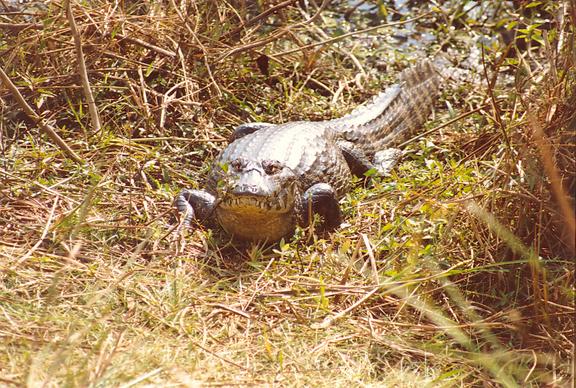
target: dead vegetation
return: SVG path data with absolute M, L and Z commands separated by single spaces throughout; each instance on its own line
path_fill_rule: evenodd
M 260 7 L 244 1 L 91 1 L 86 4 L 54 0 L 43 6 L 0 14 L 0 154 L 0 383 L 10 385 L 270 385 L 499 386 L 570 386 L 574 378 L 574 144 L 576 93 L 574 30 L 575 9 L 566 2 L 525 3 L 443 2 L 394 8 L 388 1 L 334 2 L 263 1 Z M 424 137 L 409 140 L 407 156 L 392 176 L 351 192 L 343 204 L 348 225 L 325 237 L 300 229 L 293 240 L 271 247 L 233 245 L 217 232 L 194 229 L 182 248 L 166 237 L 176 221 L 170 201 L 181 187 L 200 187 L 210 159 L 224 146 L 232 126 L 248 121 L 280 121 L 336 117 L 393 81 L 396 72 L 425 55 L 444 59 L 445 89 Z

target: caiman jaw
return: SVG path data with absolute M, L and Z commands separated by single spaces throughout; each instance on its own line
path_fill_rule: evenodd
M 245 240 L 259 240 L 276 241 L 292 232 L 296 224 L 294 207 L 294 200 L 288 201 L 281 199 L 282 196 L 274 198 L 264 197 L 242 196 L 229 197 L 222 201 L 216 210 L 216 216 L 219 223 L 226 232 L 237 238 Z

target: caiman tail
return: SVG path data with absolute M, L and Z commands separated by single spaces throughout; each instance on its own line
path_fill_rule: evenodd
M 367 154 L 373 153 L 399 144 L 414 132 L 422 127 L 430 114 L 439 90 L 439 78 L 436 70 L 430 62 L 426 60 L 411 68 L 404 70 L 399 77 L 399 82 L 378 95 L 369 103 L 359 107 L 341 118 L 329 121 L 334 130 L 342 133 L 345 139 L 353 143 Z

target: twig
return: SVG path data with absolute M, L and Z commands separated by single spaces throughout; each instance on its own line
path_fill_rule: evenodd
M 551 189 L 564 217 L 567 231 L 566 236 L 566 241 L 572 253 L 576 255 L 576 243 L 574 239 L 576 235 L 576 221 L 574 209 L 571 204 L 569 199 L 570 197 L 562 185 L 562 178 L 560 173 L 552 158 L 553 150 L 549 140 L 544 132 L 542 126 L 537 119 L 534 114 L 529 111 L 527 113 L 528 124 L 532 131 L 536 146 L 538 149 L 544 169 L 550 180 Z
M 5 84 L 11 92 L 14 97 L 27 116 L 33 121 L 36 122 L 40 129 L 48 135 L 71 159 L 80 164 L 84 163 L 83 161 L 68 145 L 43 118 L 36 113 L 25 100 L 16 87 L 0 66 L 0 78 Z
M 172 58 L 176 58 L 176 53 L 167 49 L 157 46 L 141 39 L 127 36 L 119 32 L 113 34 L 109 32 L 104 31 L 97 23 L 94 23 L 94 26 L 98 32 L 103 37 L 111 39 L 116 39 L 119 41 L 127 41 L 148 49 L 164 56 L 167 56 Z
M 243 310 L 230 306 L 220 303 L 207 303 L 206 306 L 210 306 L 217 307 L 219 308 L 233 313 L 248 319 L 252 319 L 252 318 L 251 314 Z
M 319 46 L 330 44 L 334 43 L 349 37 L 377 30 L 381 28 L 390 27 L 404 24 L 412 22 L 420 19 L 434 12 L 430 11 L 423 14 L 413 18 L 391 23 L 387 23 L 357 31 L 352 32 L 319 42 L 313 43 L 293 49 L 289 50 L 279 53 L 269 54 L 275 57 L 283 56 L 314 47 Z
M 4 176 L 19 182 L 32 184 L 38 187 L 43 191 L 53 196 L 57 196 L 61 198 L 64 198 L 68 201 L 76 205 L 80 205 L 80 202 L 67 196 L 62 194 L 62 192 L 52 189 L 57 185 L 61 184 L 63 182 L 60 182 L 50 187 L 42 184 L 36 180 L 31 181 L 28 179 L 18 175 L 15 175 L 0 167 L 0 175 Z
M 94 133 L 99 133 L 101 130 L 101 125 L 99 116 L 91 88 L 84 58 L 81 39 L 73 14 L 71 2 L 73 0 L 66 0 L 65 5 L 67 15 L 75 45 L 77 59 L 79 66 L 79 72 L 86 100 L 88 106 Z
M 377 286 L 363 296 L 357 301 L 347 308 L 338 313 L 331 316 L 327 316 L 321 323 L 312 325 L 312 328 L 317 329 L 322 329 L 327 328 L 333 324 L 336 321 L 355 309 L 367 300 L 378 291 L 382 287 Z
M 30 28 L 31 29 L 41 30 L 43 27 L 43 25 L 38 23 L 2 23 L 4 22 L 0 23 L 0 29 L 6 29 L 15 31 L 19 31 Z
M 364 90 L 360 82 L 360 77 L 366 78 L 367 74 L 362 65 L 358 59 L 353 53 L 353 49 L 351 50 L 345 50 L 341 49 L 337 50 L 350 58 L 350 59 L 358 69 L 360 73 L 356 75 L 355 80 L 356 84 L 360 90 Z M 316 31 L 322 39 L 331 39 L 329 35 L 320 27 L 315 27 Z M 343 89 L 346 84 L 342 83 L 339 88 L 338 92 L 334 93 L 332 103 L 335 103 L 339 95 Z M 304 11 L 301 12 L 304 13 Z
M 380 283 L 378 271 L 374 254 L 371 243 L 370 242 L 367 235 L 364 233 L 360 234 L 363 240 L 369 258 L 372 271 L 372 276 L 373 274 L 375 284 L 378 285 Z
M 290 31 L 286 29 L 276 33 L 269 37 L 240 47 L 235 48 L 225 53 L 218 58 L 215 62 L 221 62 L 228 57 L 245 51 L 263 46 L 281 37 Z
M 11 269 L 13 270 L 29 258 L 43 242 L 50 228 L 50 226 L 54 217 L 55 210 L 57 206 L 59 200 L 59 196 L 56 196 L 47 221 L 40 237 L 36 244 L 31 248 L 19 259 L 14 264 Z
M 118 33 L 114 36 L 120 40 L 125 40 L 156 52 L 156 53 L 173 58 L 175 58 L 177 54 L 175 52 L 162 48 L 140 39 L 126 36 Z M 105 36 L 112 37 L 113 35 L 109 33 Z
M 213 74 L 208 58 L 207 51 L 194 30 L 189 24 L 187 20 L 176 5 L 174 1 L 175 0 L 171 0 L 172 5 L 177 14 L 197 43 L 201 50 L 203 55 L 202 55 L 207 72 L 218 94 L 218 96 L 222 96 L 223 94 Z M 183 53 L 179 48 L 178 51 L 184 72 L 186 67 Z
M 185 82 L 185 80 L 174 85 L 168 90 L 164 94 L 162 98 L 161 107 L 161 111 L 160 115 L 159 124 L 158 124 L 160 129 L 164 129 L 165 120 L 166 116 L 167 109 L 171 102 L 171 101 L 175 99 L 175 95 L 178 88 L 182 86 Z
M 141 104 L 142 108 L 144 111 L 149 120 L 152 116 L 148 100 L 146 88 L 146 83 L 144 78 L 144 74 L 142 70 L 142 66 L 138 66 L 138 70 L 137 68 L 140 84 L 140 90 L 142 99 Z
M 140 383 L 162 372 L 165 369 L 162 367 L 160 367 L 141 374 L 135 378 L 120 386 L 122 388 L 129 388 L 139 384 Z
M 488 94 L 491 101 L 494 112 L 494 118 L 497 123 L 507 147 L 507 150 L 512 157 L 513 153 L 511 151 L 512 149 L 509 138 L 507 133 L 505 124 L 502 119 L 502 113 L 497 101 L 494 95 L 494 86 L 496 82 L 498 74 L 500 64 L 502 59 L 500 60 L 495 68 L 493 78 L 489 79 L 485 57 L 485 52 L 484 45 L 482 45 L 481 48 L 483 71 L 487 83 L 488 89 Z
M 301 25 L 309 24 L 315 21 L 320 15 L 322 11 L 324 11 L 330 2 L 332 0 L 323 0 L 322 4 L 320 6 L 314 15 L 310 18 L 301 23 Z
M 244 29 L 249 27 L 261 20 L 265 18 L 272 13 L 282 8 L 284 8 L 296 2 L 298 0 L 288 0 L 274 6 L 268 9 L 256 16 L 248 20 L 244 23 L 238 27 L 222 36 L 220 40 L 226 39 L 239 33 Z
M 310 18 L 302 22 L 292 26 L 289 26 L 282 30 L 275 33 L 271 36 L 267 38 L 261 40 L 247 45 L 235 48 L 220 56 L 215 62 L 220 62 L 226 58 L 232 55 L 252 49 L 263 46 L 279 38 L 288 33 L 291 29 L 306 25 L 311 23 L 318 18 L 321 13 L 327 6 L 330 0 L 324 0 L 320 7 L 314 15 Z
M 466 211 L 485 223 L 501 240 L 503 240 L 514 253 L 520 255 L 531 267 L 540 271 L 542 264 L 537 252 L 535 252 L 533 248 L 526 246 L 517 236 L 512 233 L 508 227 L 500 222 L 494 214 L 486 210 L 474 201 L 471 201 L 463 205 Z

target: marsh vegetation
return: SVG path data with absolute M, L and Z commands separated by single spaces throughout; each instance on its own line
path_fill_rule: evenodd
M 575 249 L 574 234 L 576 67 L 574 25 L 576 10 L 570 1 L 283 1 L 145 0 L 19 2 L 0 0 L 0 384 L 18 386 L 257 385 L 276 386 L 570 386 L 574 380 Z M 300 228 L 292 238 L 272 246 L 232 244 L 223 234 L 196 226 L 183 241 L 171 237 L 178 220 L 171 201 L 182 187 L 200 188 L 212 158 L 223 148 L 234 126 L 251 121 L 283 122 L 300 119 L 321 120 L 340 116 L 391 84 L 400 71 L 426 57 L 432 59 L 442 75 L 442 94 L 422 135 L 406 140 L 404 159 L 388 178 L 374 178 L 368 188 L 359 180 L 356 189 L 341 202 L 347 223 L 329 235 Z

